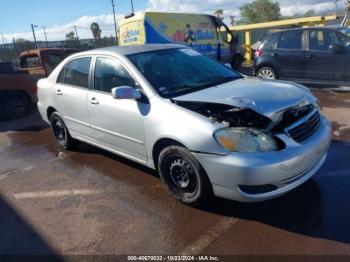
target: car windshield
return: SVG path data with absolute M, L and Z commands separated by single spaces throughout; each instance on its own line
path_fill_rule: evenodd
M 128 57 L 136 66 L 162 97 L 170 98 L 189 93 L 238 79 L 243 77 L 241 75 L 224 65 L 189 48 L 181 48 L 177 49 L 160 50 L 130 55 Z

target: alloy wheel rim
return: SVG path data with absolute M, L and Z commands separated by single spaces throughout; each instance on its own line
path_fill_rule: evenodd
M 261 78 L 270 79 L 275 79 L 275 75 L 274 74 L 271 70 L 266 69 L 261 71 L 260 71 L 258 76 Z

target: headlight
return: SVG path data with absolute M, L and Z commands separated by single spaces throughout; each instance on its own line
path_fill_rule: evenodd
M 246 153 L 266 152 L 278 150 L 278 146 L 275 140 L 269 136 L 259 131 L 253 129 L 245 128 L 225 128 L 215 132 L 214 136 L 217 142 L 223 147 L 231 151 Z

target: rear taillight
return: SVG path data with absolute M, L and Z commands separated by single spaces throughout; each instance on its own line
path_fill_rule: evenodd
M 255 57 L 261 57 L 263 53 L 264 52 L 260 49 L 259 49 L 255 51 Z

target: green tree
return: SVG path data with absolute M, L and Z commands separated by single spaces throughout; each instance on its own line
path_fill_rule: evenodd
M 216 9 L 218 10 L 215 10 L 214 14 L 217 18 L 222 19 L 223 17 L 223 13 L 225 12 L 221 9 Z
M 14 41 L 17 43 L 27 43 L 30 42 L 26 39 L 22 38 L 18 38 Z
M 279 3 L 271 1 L 272 0 L 256 0 L 252 2 L 244 4 L 240 9 L 243 22 L 247 24 L 252 23 L 258 23 L 279 20 L 281 16 Z
M 74 31 L 72 31 L 66 34 L 66 40 L 76 40 L 77 39 L 75 35 Z
M 313 10 L 309 10 L 302 16 L 305 17 L 309 17 L 316 16 L 316 12 Z

